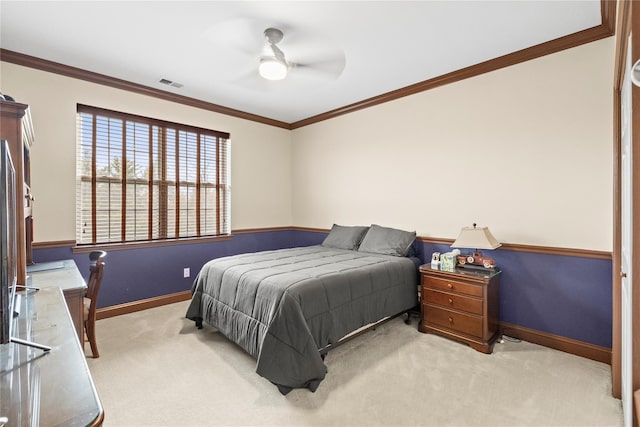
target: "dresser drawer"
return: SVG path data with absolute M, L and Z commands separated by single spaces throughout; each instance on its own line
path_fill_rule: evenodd
M 455 312 L 425 304 L 423 306 L 424 319 L 425 319 L 427 323 L 432 323 L 436 325 L 454 330 L 462 333 L 480 338 L 483 336 L 483 321 L 481 317 Z
M 481 299 L 443 292 L 427 288 L 424 291 L 423 301 L 428 304 L 440 305 L 445 307 L 452 308 L 474 314 L 481 315 L 483 314 L 483 300 Z
M 477 285 L 470 283 L 466 283 L 462 282 L 431 277 L 427 277 L 423 276 L 423 283 L 424 287 L 435 289 L 461 293 L 474 296 L 483 297 L 483 289 L 481 285 Z

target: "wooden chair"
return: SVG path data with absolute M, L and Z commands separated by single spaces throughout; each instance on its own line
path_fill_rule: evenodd
M 97 299 L 102 279 L 104 267 L 104 259 L 107 253 L 103 251 L 92 251 L 89 256 L 90 260 L 90 275 L 88 283 L 86 295 L 84 298 L 84 331 L 88 341 L 89 341 L 93 357 L 98 359 L 99 355 L 97 347 L 95 328 Z

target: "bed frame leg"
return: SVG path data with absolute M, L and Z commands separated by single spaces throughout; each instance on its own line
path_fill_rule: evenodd
M 202 329 L 203 327 L 202 319 L 201 318 L 197 318 L 195 321 L 195 325 L 197 328 L 198 329 Z
M 411 318 L 413 317 L 417 317 L 415 318 L 420 319 L 420 310 L 419 306 L 417 306 L 412 309 L 406 311 L 407 318 L 404 322 L 406 323 L 404 324 L 410 325 L 411 323 Z

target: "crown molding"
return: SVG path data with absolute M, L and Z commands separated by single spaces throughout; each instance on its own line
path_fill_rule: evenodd
M 292 130 L 330 119 L 448 84 L 517 64 L 605 38 L 615 34 L 617 1 L 613 0 L 601 0 L 601 9 L 602 23 L 597 26 L 493 59 L 370 98 L 292 123 L 288 123 L 180 95 L 97 73 L 0 48 L 0 60 L 11 63 L 132 92 L 239 118 L 285 129 Z
M 101 74 L 51 61 L 0 48 L 0 60 L 6 62 L 57 74 L 106 86 L 148 96 L 205 110 L 286 129 L 290 129 L 290 124 L 265 117 L 222 106 L 212 103 L 161 90 Z
M 291 123 L 291 129 L 296 129 L 343 115 L 432 89 L 503 68 L 575 47 L 614 35 L 615 31 L 616 9 L 616 1 L 602 0 L 601 5 L 602 24 L 597 26 L 518 51 L 455 71 L 399 89 L 392 91 L 355 103 L 295 122 Z

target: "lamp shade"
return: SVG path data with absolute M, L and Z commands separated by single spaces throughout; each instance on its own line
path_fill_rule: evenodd
M 502 245 L 496 240 L 487 227 L 476 227 L 474 223 L 474 227 L 463 227 L 458 237 L 450 247 L 457 248 L 482 249 L 496 249 Z

